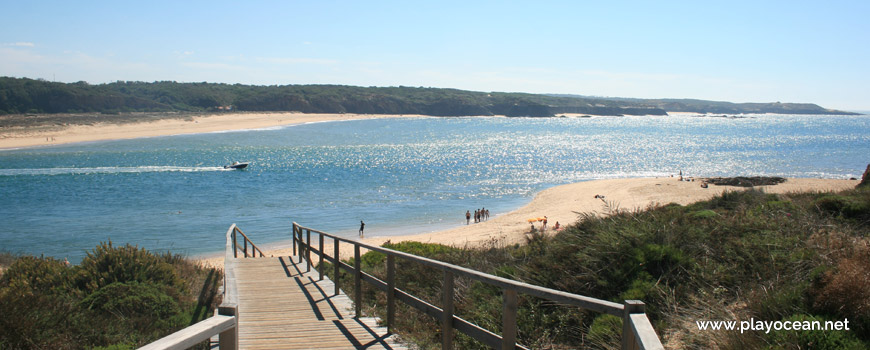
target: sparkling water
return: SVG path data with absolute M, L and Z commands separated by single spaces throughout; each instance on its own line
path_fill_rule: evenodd
M 367 236 L 423 233 L 465 224 L 465 212 L 484 207 L 496 216 L 524 205 L 538 192 L 554 185 L 604 178 L 668 176 L 680 172 L 688 176 L 770 176 L 842 178 L 859 177 L 870 161 L 870 118 L 863 116 L 749 116 L 738 118 L 669 116 L 566 118 L 499 118 L 495 117 L 378 119 L 319 123 L 256 130 L 159 137 L 0 151 L 0 218 L 3 222 L 1 251 L 70 258 L 75 263 L 99 243 L 110 240 L 117 245 L 129 243 L 155 251 L 170 251 L 191 256 L 222 252 L 226 229 L 234 222 L 260 245 L 288 241 L 291 222 L 355 238 L 361 220 L 365 220 Z M 228 170 L 221 167 L 234 161 L 252 162 L 246 170 Z

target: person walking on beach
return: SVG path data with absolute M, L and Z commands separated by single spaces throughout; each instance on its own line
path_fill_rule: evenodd
M 470 224 L 470 220 L 471 216 L 470 211 L 467 210 L 466 215 L 465 213 L 467 224 L 468 225 Z
M 365 223 L 361 220 L 360 224 L 361 223 L 359 231 L 359 236 L 362 237 L 364 236 L 364 231 Z

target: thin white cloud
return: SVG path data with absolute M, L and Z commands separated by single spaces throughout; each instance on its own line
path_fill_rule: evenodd
M 37 46 L 33 43 L 31 42 L 16 42 L 14 43 L 6 43 L 2 44 L 2 46 L 21 47 L 33 47 Z

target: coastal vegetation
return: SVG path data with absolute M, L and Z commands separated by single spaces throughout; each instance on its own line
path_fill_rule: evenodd
M 129 349 L 136 348 L 211 316 L 219 300 L 218 290 L 223 274 L 218 270 L 202 267 L 178 255 L 167 254 L 155 254 L 134 246 L 115 246 L 110 242 L 98 246 L 83 259 L 79 265 L 71 266 L 64 261 L 49 257 L 20 256 L 8 253 L 0 254 L 0 318 L 0 349 Z
M 865 187 L 838 193 L 767 194 L 757 190 L 729 192 L 710 200 L 684 206 L 675 204 L 633 211 L 618 210 L 612 202 L 610 216 L 581 215 L 579 222 L 552 235 L 529 231 L 526 245 L 499 246 L 498 241 L 483 249 L 465 249 L 415 242 L 387 243 L 386 247 L 541 286 L 617 302 L 629 299 L 641 299 L 665 345 L 673 348 L 766 349 L 865 349 L 870 347 L 870 215 L 870 191 Z M 520 342 L 533 348 L 564 349 L 583 347 L 603 349 L 618 349 L 622 327 L 620 318 L 576 309 L 521 295 L 519 302 L 518 322 Z M 455 313 L 461 317 L 498 333 L 501 328 L 501 290 L 457 277 Z M 753 331 L 699 330 L 696 321 L 751 321 L 849 321 L 849 331 Z M 425 349 L 440 348 L 439 322 L 399 303 L 396 329 L 401 337 Z M 439 271 L 398 259 L 396 286 L 425 300 L 440 301 L 441 279 Z M 385 318 L 385 294 L 364 286 L 362 304 L 367 313 Z M 385 257 L 381 253 L 369 252 L 362 256 L 362 268 L 368 273 L 385 279 Z M 473 349 L 485 347 L 460 333 L 456 339 L 456 348 Z M 352 276 L 342 273 L 343 287 L 353 289 Z
M 93 85 L 86 82 L 61 83 L 23 78 L 0 77 L 0 115 L 15 114 L 100 113 L 96 118 L 135 112 L 160 113 L 244 111 L 291 111 L 309 113 L 408 114 L 439 116 L 471 116 L 502 115 L 514 117 L 548 117 L 563 113 L 577 113 L 591 115 L 665 115 L 667 111 L 712 113 L 851 114 L 847 112 L 826 109 L 813 104 L 772 103 L 766 104 L 740 104 L 693 100 L 651 100 L 590 97 L 586 96 L 467 91 L 454 89 L 415 87 L 363 87 L 336 85 L 284 85 L 262 86 L 210 83 L 180 83 L 172 81 L 150 82 L 119 81 L 114 83 Z M 0 127 L 6 126 L 9 121 L 0 119 Z

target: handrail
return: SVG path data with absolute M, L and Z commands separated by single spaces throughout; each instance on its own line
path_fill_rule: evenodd
M 266 255 L 234 224 L 233 224 L 228 232 L 228 236 L 232 234 L 233 253 L 233 257 L 236 258 L 238 257 L 238 250 L 242 250 L 245 258 L 252 257 L 257 257 L 257 253 L 259 253 L 259 257 L 263 257 Z M 237 234 L 240 234 L 243 238 L 243 244 L 244 245 L 240 246 L 237 239 Z M 248 244 L 250 244 L 252 248 L 251 255 L 248 254 Z
M 386 248 L 379 247 L 340 237 L 318 230 L 305 227 L 293 221 L 292 230 L 294 253 L 306 261 L 307 268 L 310 272 L 312 253 L 318 254 L 320 265 L 319 273 L 322 280 L 324 260 L 333 263 L 336 277 L 340 268 L 354 275 L 356 316 L 361 317 L 361 282 L 364 281 L 387 293 L 387 327 L 392 330 L 395 310 L 394 304 L 397 299 L 441 321 L 443 349 L 452 349 L 452 330 L 456 329 L 493 348 L 508 349 L 527 349 L 516 342 L 517 293 L 521 293 L 585 309 L 621 317 L 624 321 L 622 348 L 626 350 L 641 349 L 664 349 L 647 316 L 641 301 L 628 300 L 621 304 L 542 287 L 487 274 L 466 268 Z M 456 275 L 462 276 L 503 289 L 503 332 L 501 336 L 467 321 L 453 314 L 453 281 Z M 395 256 L 442 270 L 444 274 L 442 297 L 443 308 L 437 307 L 395 288 Z M 387 256 L 387 282 L 360 271 L 360 248 L 382 253 Z M 342 241 L 354 246 L 354 266 L 341 262 L 339 256 L 339 246 Z M 324 236 L 333 239 L 333 256 L 324 253 Z M 311 231 L 320 236 L 319 249 L 311 247 Z M 335 294 L 339 289 L 339 280 L 335 277 Z M 303 231 L 307 234 L 303 240 Z
M 214 336 L 236 327 L 236 318 L 231 316 L 216 315 L 185 328 L 140 348 L 138 350 L 159 350 L 163 349 L 170 350 L 180 350 L 187 349 Z

